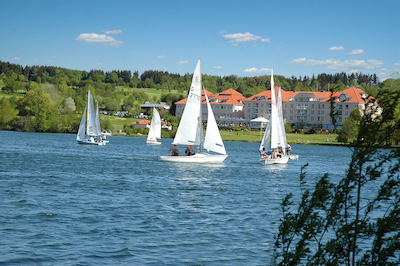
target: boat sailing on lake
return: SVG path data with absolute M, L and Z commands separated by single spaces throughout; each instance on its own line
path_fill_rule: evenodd
M 148 144 L 155 145 L 159 145 L 162 143 L 157 140 L 157 139 L 161 139 L 161 119 L 159 114 L 157 110 L 153 106 L 153 114 L 152 118 L 148 135 L 146 142 Z
M 287 155 L 290 153 L 291 149 L 290 145 L 288 145 L 286 137 L 283 117 L 282 106 L 282 97 L 281 88 L 279 88 L 278 95 L 278 100 L 276 100 L 275 89 L 273 77 L 273 72 L 271 72 L 271 113 L 270 118 L 259 148 L 260 154 L 260 158 L 259 160 L 261 164 L 286 164 L 289 159 L 296 159 L 299 157 L 296 155 Z
M 187 100 L 173 143 L 173 145 L 187 145 L 190 151 L 191 146 L 196 146 L 197 150 L 193 153 L 189 151 L 186 155 L 181 155 L 177 152 L 173 151 L 179 146 L 172 147 L 173 155 L 167 156 L 160 156 L 160 161 L 195 163 L 221 163 L 228 157 L 210 104 L 205 89 L 204 91 L 205 101 L 207 105 L 207 113 L 208 111 L 207 124 L 205 138 L 203 138 L 202 113 L 202 99 L 201 64 L 201 60 L 199 59 L 193 75 L 190 91 Z M 207 152 L 203 152 L 202 148 L 207 150 Z M 214 152 L 218 154 L 209 153 L 209 151 Z
M 97 145 L 101 146 L 106 144 L 107 141 L 103 140 L 100 127 L 100 121 L 98 111 L 98 105 L 97 108 L 97 112 L 95 113 L 93 98 L 89 89 L 88 91 L 88 101 L 83 114 L 80 124 L 76 139 L 78 144 Z

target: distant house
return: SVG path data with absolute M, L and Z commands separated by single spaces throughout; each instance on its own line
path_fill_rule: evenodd
M 131 123 L 132 124 L 136 127 L 134 128 L 144 128 L 149 127 L 150 123 L 150 121 L 145 119 L 141 119 L 143 120 L 138 121 L 140 123 L 137 123 L 137 121 Z
M 137 121 L 135 122 L 130 123 L 132 124 L 136 127 L 134 128 L 150 128 L 150 124 L 151 122 L 149 120 L 143 119 L 139 121 L 138 122 L 140 123 L 137 123 Z M 167 121 L 161 121 L 162 124 L 162 128 L 167 128 L 168 130 L 172 130 L 172 127 L 167 125 Z
M 140 105 L 141 109 L 145 110 L 144 111 L 144 114 L 149 114 L 150 109 L 154 107 L 157 108 L 168 110 L 170 109 L 170 106 L 165 103 L 166 102 L 155 103 L 151 103 L 147 101 L 145 103 Z

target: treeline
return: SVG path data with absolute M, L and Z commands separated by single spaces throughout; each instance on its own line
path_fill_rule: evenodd
M 176 90 L 180 92 L 186 92 L 191 82 L 192 74 L 188 73 L 184 75 L 177 74 L 164 71 L 150 70 L 146 71 L 139 76 L 138 71 L 131 72 L 130 70 L 115 70 L 108 72 L 97 70 L 86 71 L 74 70 L 51 66 L 23 66 L 7 62 L 0 61 L 0 77 L 5 84 L 3 91 L 13 92 L 17 90 L 22 89 L 26 86 L 26 82 L 32 81 L 39 84 L 44 83 L 58 84 L 64 81 L 68 86 L 77 87 L 84 87 L 89 84 L 100 83 L 110 84 L 118 86 L 128 86 L 132 88 L 154 88 L 167 91 Z M 361 87 L 367 92 L 370 88 L 381 84 L 376 74 L 372 74 L 352 73 L 350 76 L 343 72 L 342 73 L 330 74 L 323 73 L 316 76 L 308 77 L 309 76 L 297 77 L 293 76 L 289 78 L 278 75 L 275 76 L 275 84 L 285 90 L 290 91 L 325 91 L 329 90 L 329 86 L 333 84 L 339 85 L 342 90 L 352 86 Z M 248 97 L 270 88 L 270 77 L 266 75 L 254 77 L 239 77 L 235 75 L 231 75 L 222 77 L 203 74 L 203 85 L 209 90 L 214 93 L 218 93 L 230 88 L 234 89 Z
M 82 71 L 49 66 L 24 66 L 0 61 L 0 90 L 10 96 L 0 98 L 0 128 L 23 131 L 58 132 L 66 132 L 75 133 L 79 125 L 81 114 L 85 107 L 88 88 L 90 89 L 100 108 L 109 112 L 126 111 L 128 117 L 143 112 L 139 106 L 146 101 L 154 102 L 162 101 L 171 106 L 169 114 L 164 114 L 164 118 L 172 123 L 175 113 L 175 107 L 174 103 L 186 97 L 192 78 L 192 74 L 179 75 L 155 70 L 146 71 L 140 75 L 137 71 L 118 70 L 106 72 L 100 70 Z M 354 86 L 360 87 L 368 94 L 375 97 L 380 89 L 387 89 L 394 91 L 400 91 L 400 79 L 388 79 L 383 82 L 379 82 L 375 75 L 354 74 L 350 75 L 340 73 L 335 75 L 321 74 L 316 77 L 293 77 L 275 76 L 275 84 L 286 90 L 312 91 L 333 89 L 339 90 Z M 230 88 L 234 89 L 248 97 L 270 88 L 270 76 L 246 77 L 239 78 L 235 75 L 222 77 L 203 74 L 203 86 L 215 94 Z M 155 95 L 151 96 L 142 90 L 126 88 L 154 88 L 160 90 L 160 96 Z M 107 122 L 101 122 L 103 128 L 108 128 Z

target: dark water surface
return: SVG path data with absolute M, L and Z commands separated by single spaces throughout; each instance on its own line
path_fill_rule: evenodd
M 267 166 L 258 164 L 258 143 L 224 142 L 229 156 L 221 165 L 179 164 L 156 161 L 157 156 L 169 154 L 172 139 L 162 139 L 163 144 L 158 146 L 147 146 L 144 138 L 111 136 L 106 146 L 84 146 L 76 144 L 75 135 L 30 133 L 0 131 L 0 264 L 63 265 L 269 265 L 273 254 L 274 237 L 281 217 L 280 202 L 287 193 L 299 194 L 299 179 L 300 167 L 308 162 L 307 181 L 311 185 L 325 173 L 329 173 L 332 180 L 343 177 L 351 156 L 350 149 L 343 147 L 292 145 L 293 151 L 301 157 L 282 166 Z

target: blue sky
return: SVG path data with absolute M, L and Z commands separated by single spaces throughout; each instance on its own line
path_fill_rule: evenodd
M 139 75 L 148 70 L 159 70 L 182 74 L 193 72 L 198 58 L 202 58 L 202 74 L 222 76 L 235 75 L 242 77 L 269 75 L 272 67 L 275 74 L 291 77 L 324 73 L 359 72 L 378 75 L 381 81 L 391 77 L 399 78 L 400 67 L 400 0 L 371 1 L 345 0 L 285 1 L 253 0 L 241 1 L 231 0 L 197 1 L 181 0 L 177 1 L 155 0 L 140 1 L 34 0 L 0 1 L 0 60 L 23 65 L 48 65 L 79 70 L 101 69 L 105 71 L 118 70 L 138 71 Z

